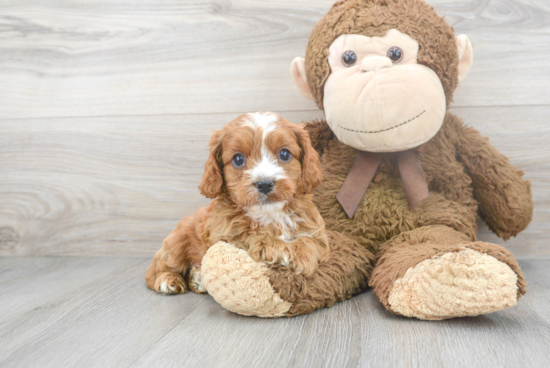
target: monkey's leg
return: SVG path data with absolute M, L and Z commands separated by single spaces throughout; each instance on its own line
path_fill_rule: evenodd
M 381 249 L 382 255 L 378 261 L 369 283 L 380 300 L 388 310 L 400 315 L 430 320 L 438 320 L 456 317 L 481 315 L 504 309 L 515 305 L 520 296 L 524 294 L 527 285 L 518 264 L 511 253 L 504 248 L 495 244 L 480 242 L 473 242 L 464 234 L 445 226 L 434 225 L 419 228 L 401 234 L 384 244 Z
M 373 254 L 350 238 L 338 233 L 328 232 L 331 249 L 331 256 L 320 263 L 317 271 L 310 277 L 298 274 L 281 265 L 266 266 L 265 264 L 254 262 L 246 252 L 226 243 L 219 243 L 210 248 L 202 262 L 203 282 L 208 292 L 223 307 L 235 313 L 265 317 L 293 316 L 308 313 L 316 309 L 332 306 L 336 302 L 345 300 L 366 289 L 369 275 L 372 271 Z

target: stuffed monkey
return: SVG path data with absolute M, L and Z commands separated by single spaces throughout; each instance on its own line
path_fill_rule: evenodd
M 315 201 L 330 231 L 332 256 L 312 278 L 296 274 L 281 266 L 268 267 L 252 261 L 247 254 L 226 243 L 220 243 L 211 248 L 203 261 L 203 281 L 208 291 L 222 306 L 237 313 L 267 317 L 300 315 L 333 304 L 371 287 L 385 308 L 399 315 L 434 320 L 491 313 L 515 305 L 526 289 L 526 283 L 514 256 L 501 246 L 476 240 L 476 216 L 481 217 L 495 234 L 506 240 L 524 230 L 531 220 L 533 207 L 529 182 L 522 180 L 522 174 L 482 136 L 448 111 L 456 87 L 467 75 L 473 60 L 471 44 L 465 35 L 455 36 L 453 30 L 429 5 L 420 0 L 346 0 L 337 2 L 312 31 L 304 58 L 296 58 L 292 63 L 291 74 L 301 94 L 315 101 L 325 113 L 327 120 L 310 122 L 307 126 L 312 142 L 320 155 L 324 179 L 315 194 Z

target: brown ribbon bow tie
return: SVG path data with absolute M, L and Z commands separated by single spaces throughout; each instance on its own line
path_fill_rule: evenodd
M 347 215 L 352 218 L 377 171 L 384 153 L 376 153 L 360 151 L 350 171 L 337 195 L 337 199 L 343 207 Z M 398 161 L 398 165 L 403 186 L 408 200 L 410 209 L 429 195 L 428 186 L 426 180 L 418 155 L 417 151 L 422 151 L 422 148 L 408 150 L 396 153 Z

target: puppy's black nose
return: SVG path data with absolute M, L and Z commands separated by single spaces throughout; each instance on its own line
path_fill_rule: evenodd
M 257 182 L 256 181 L 255 185 L 259 192 L 260 192 L 267 195 L 268 193 L 272 191 L 274 184 L 275 183 L 271 180 L 262 180 Z

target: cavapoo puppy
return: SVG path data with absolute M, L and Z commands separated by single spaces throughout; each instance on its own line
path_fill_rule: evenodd
M 188 285 L 194 292 L 205 292 L 200 281 L 200 269 L 202 259 L 209 247 L 219 241 L 229 242 L 247 251 L 254 260 L 271 264 L 279 263 L 289 267 L 294 271 L 309 276 L 314 273 L 320 261 L 330 253 L 324 222 L 318 210 L 312 201 L 312 191 L 320 182 L 322 177 L 318 155 L 311 145 L 309 136 L 301 126 L 293 124 L 273 113 L 251 113 L 242 115 L 214 133 L 209 143 L 210 151 L 199 188 L 202 194 L 213 200 L 210 205 L 181 220 L 176 228 L 164 241 L 162 247 L 155 255 L 146 275 L 148 287 L 159 293 L 168 294 L 184 293 Z

